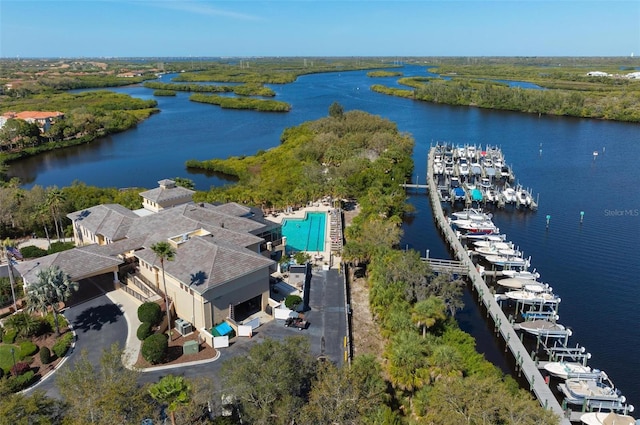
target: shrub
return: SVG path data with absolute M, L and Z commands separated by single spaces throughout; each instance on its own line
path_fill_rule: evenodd
M 22 375 L 23 374 L 30 370 L 30 365 L 26 362 L 18 362 L 13 366 L 11 368 L 11 374 L 14 376 Z
M 22 248 L 20 250 L 21 253 L 24 258 L 35 258 L 42 257 L 48 255 L 47 251 L 43 249 L 33 245 L 29 245 Z
M 51 254 L 67 250 L 69 250 L 75 247 L 75 244 L 72 242 L 52 242 L 50 246 L 48 250 L 47 249 L 48 254 Z
M 147 322 L 142 322 L 138 328 L 137 331 L 137 338 L 141 341 L 143 341 L 152 334 L 152 327 L 151 323 Z
M 46 324 L 46 328 L 45 332 L 52 332 L 55 328 L 55 320 L 54 316 L 52 312 L 48 312 L 44 319 Z M 66 318 L 62 314 L 58 314 L 58 321 L 60 329 L 62 330 L 68 327 L 68 322 Z
M 5 320 L 6 327 L 16 330 L 18 335 L 25 338 L 32 336 L 41 334 L 41 329 L 43 326 L 43 320 L 40 318 L 33 315 L 26 311 L 22 311 L 12 315 Z
M 162 313 L 160 305 L 156 303 L 150 302 L 145 302 L 139 306 L 138 311 L 138 317 L 141 322 L 147 322 L 151 324 L 151 326 L 155 326 L 161 322 L 162 318 Z
M 15 341 L 17 334 L 17 330 L 15 329 L 7 329 L 4 334 L 3 337 L 3 343 L 8 344 L 13 344 Z
M 35 375 L 34 371 L 30 370 L 23 374 L 15 377 L 10 377 L 7 381 L 7 385 L 10 391 L 14 393 L 20 391 L 29 386 L 34 379 Z
M 285 306 L 290 309 L 295 310 L 298 305 L 302 303 L 302 299 L 300 296 L 296 295 L 288 295 L 285 299 Z
M 57 357 L 59 358 L 64 356 L 71 345 L 73 341 L 74 336 L 72 332 L 68 332 L 64 334 L 57 340 L 52 348 L 52 350 Z
M 22 358 L 33 355 L 34 354 L 38 351 L 38 346 L 34 343 L 30 341 L 23 341 L 18 344 L 20 345 L 19 346 L 20 358 Z
M 168 350 L 168 343 L 167 336 L 163 334 L 152 334 L 142 342 L 141 353 L 145 360 L 152 364 L 156 364 L 162 362 L 166 358 Z
M 48 347 L 42 347 L 39 352 L 40 360 L 44 365 L 51 363 L 52 360 L 51 353 Z

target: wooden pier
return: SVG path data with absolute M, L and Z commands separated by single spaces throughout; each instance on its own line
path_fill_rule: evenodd
M 445 273 L 454 274 L 462 276 L 468 276 L 469 272 L 466 264 L 460 261 L 452 260 L 429 258 L 420 258 L 424 261 L 428 261 L 430 265 L 432 270 L 436 273 Z
M 479 299 L 487 310 L 487 316 L 492 318 L 496 332 L 502 337 L 515 359 L 518 375 L 524 374 L 533 392 L 542 406 L 553 411 L 561 420 L 561 425 L 570 425 L 570 421 L 566 416 L 566 412 L 562 408 L 540 372 L 537 365 L 531 357 L 521 341 L 519 336 L 505 314 L 469 256 L 445 217 L 438 195 L 437 187 L 432 173 L 434 156 L 434 148 L 429 151 L 428 162 L 428 191 L 435 221 L 450 247 L 459 261 L 460 266 L 466 268 L 468 277 Z

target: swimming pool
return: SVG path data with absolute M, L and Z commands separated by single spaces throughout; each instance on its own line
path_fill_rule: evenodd
M 304 251 L 311 252 L 324 250 L 325 234 L 326 213 L 320 212 L 310 212 L 306 214 L 304 219 L 284 219 L 282 223 L 282 235 L 287 238 L 286 247 L 286 252 L 289 253 L 295 251 Z

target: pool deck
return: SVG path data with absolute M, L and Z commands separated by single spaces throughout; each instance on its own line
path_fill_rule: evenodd
M 313 264 L 319 266 L 323 266 L 326 261 L 330 268 L 338 269 L 340 267 L 341 257 L 331 252 L 331 239 L 330 235 L 331 229 L 331 221 L 329 216 L 329 212 L 335 209 L 332 206 L 318 203 L 287 213 L 280 213 L 276 216 L 269 214 L 264 218 L 275 223 L 282 224 L 283 219 L 298 219 L 303 220 L 307 212 L 323 212 L 326 214 L 325 221 L 325 225 L 324 246 L 322 251 L 307 251 L 308 254 L 311 255 Z

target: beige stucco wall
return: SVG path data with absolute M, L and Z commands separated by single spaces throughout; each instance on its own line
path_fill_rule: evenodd
M 268 304 L 269 288 L 269 272 L 268 267 L 260 270 L 209 290 L 204 294 L 205 298 L 209 300 L 213 308 L 213 324 L 219 323 L 227 318 L 228 314 L 229 304 L 236 305 L 255 297 L 261 294 L 261 310 L 264 310 Z
M 197 328 L 210 328 L 214 325 L 226 319 L 228 315 L 229 304 L 235 305 L 261 295 L 261 307 L 263 311 L 268 304 L 269 286 L 269 271 L 267 267 L 263 269 L 241 277 L 235 280 L 210 289 L 202 296 L 187 285 L 181 284 L 169 274 L 165 273 L 167 292 L 170 299 L 174 301 L 177 316 L 191 323 Z M 152 267 L 141 260 L 139 270 L 149 281 L 157 283 L 159 289 L 163 292 L 162 273 L 158 268 Z

